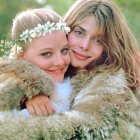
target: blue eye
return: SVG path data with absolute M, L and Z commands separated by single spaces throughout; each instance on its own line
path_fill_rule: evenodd
M 94 40 L 95 44 L 100 45 L 102 44 L 102 41 L 100 37 L 96 37 Z
M 52 56 L 52 53 L 50 52 L 45 52 L 41 54 L 41 56 L 48 57 Z
M 77 29 L 73 32 L 75 32 L 76 36 L 80 37 L 84 37 L 85 34 L 84 31 L 80 30 L 81 29 Z
M 68 53 L 69 52 L 69 48 L 63 48 L 61 51 L 62 54 L 64 55 Z

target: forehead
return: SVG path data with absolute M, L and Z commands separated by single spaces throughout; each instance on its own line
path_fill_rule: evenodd
M 86 32 L 93 34 L 94 32 L 94 34 L 98 34 L 98 26 L 96 18 L 94 15 L 90 15 L 92 16 L 88 16 L 78 24 L 74 27 L 78 27 L 82 29 Z
M 38 50 L 39 49 L 43 49 L 48 48 L 52 49 L 50 48 L 56 49 L 60 47 L 65 47 L 63 46 L 67 45 L 67 43 L 66 34 L 62 31 L 52 31 L 51 33 L 47 33 L 45 36 L 41 36 L 38 38 L 33 39 L 31 43 L 30 42 L 30 47 L 34 47 L 33 48 Z
M 96 19 L 94 15 L 90 16 L 88 16 L 80 23 L 79 24 L 79 25 L 84 26 L 87 28 L 92 28 L 97 26 L 96 21 Z
M 94 32 L 94 33 L 100 36 L 103 36 L 105 33 L 105 26 L 106 28 L 104 20 L 99 18 L 100 17 L 93 15 L 95 14 L 92 14 L 88 16 L 80 23 L 79 24 L 80 26 L 87 27 L 85 28 L 92 32 L 93 30 Z

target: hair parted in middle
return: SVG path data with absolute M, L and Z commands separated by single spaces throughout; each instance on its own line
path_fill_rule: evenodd
M 68 25 L 72 31 L 74 27 L 78 25 L 85 20 L 89 16 L 95 16 L 97 24 L 97 35 L 100 35 L 102 39 L 102 43 L 104 47 L 103 55 L 102 55 L 99 65 L 101 65 L 105 64 L 104 71 L 115 71 L 121 68 L 123 68 L 126 73 L 130 79 L 129 80 L 129 86 L 133 87 L 137 86 L 140 82 L 140 71 L 139 73 L 140 65 L 140 56 L 137 43 L 135 38 L 128 26 L 124 16 L 118 6 L 110 0 L 77 0 L 73 6 L 69 9 L 64 18 Z M 93 68 L 95 68 L 97 63 L 93 62 L 88 65 Z

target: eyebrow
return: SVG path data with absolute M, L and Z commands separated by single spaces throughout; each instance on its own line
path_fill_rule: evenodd
M 45 48 L 41 49 L 41 51 L 50 51 L 54 49 L 52 47 L 48 48 L 43 47 Z M 66 43 L 63 47 L 63 48 L 68 47 L 69 47 L 68 43 Z
M 77 28 L 79 28 L 84 31 L 86 31 L 84 28 L 78 25 L 79 26 L 74 27 Z
M 41 50 L 41 51 L 52 50 L 52 48 L 44 48 L 42 49 Z
M 82 27 L 78 25 L 76 26 L 75 27 L 75 28 L 79 28 L 83 31 L 86 32 L 86 30 Z M 96 36 L 94 35 L 94 37 L 98 37 L 97 36 L 99 37 L 103 37 L 102 36 L 100 33 L 98 36 L 98 32 Z

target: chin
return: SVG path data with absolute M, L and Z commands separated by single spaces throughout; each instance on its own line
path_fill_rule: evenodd
M 84 68 L 84 66 L 79 63 L 74 63 L 76 62 L 70 64 L 73 65 L 71 66 L 78 68 Z
M 54 78 L 55 81 L 59 83 L 62 83 L 64 81 L 64 77 L 62 78 Z

